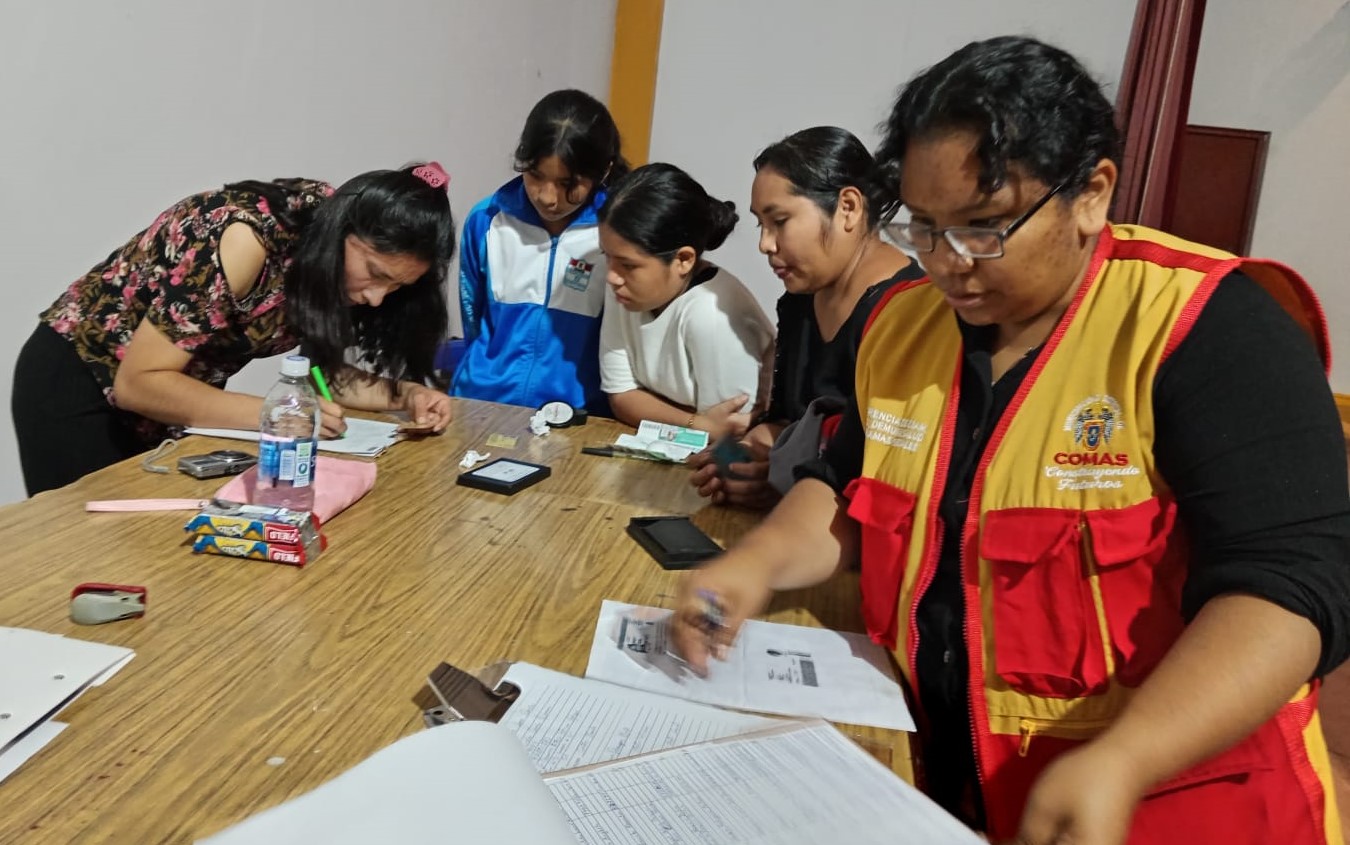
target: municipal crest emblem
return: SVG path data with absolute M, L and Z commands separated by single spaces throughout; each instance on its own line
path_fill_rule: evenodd
M 1088 398 L 1077 404 L 1066 418 L 1064 429 L 1071 433 L 1074 445 L 1088 452 L 1094 452 L 1109 443 L 1118 430 L 1123 429 L 1123 415 L 1119 404 L 1112 396 L 1102 395 Z

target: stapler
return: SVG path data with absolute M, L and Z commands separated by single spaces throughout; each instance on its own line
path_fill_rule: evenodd
M 119 585 L 99 583 L 85 583 L 76 586 L 72 592 L 70 607 L 70 619 L 80 625 L 96 625 L 145 615 L 148 591 L 142 586 Z

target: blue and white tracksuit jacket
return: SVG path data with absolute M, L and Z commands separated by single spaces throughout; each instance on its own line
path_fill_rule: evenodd
M 550 236 L 529 199 L 519 176 L 473 207 L 464 225 L 460 261 L 460 299 L 466 345 L 453 378 L 452 395 L 532 407 L 556 400 L 607 415 L 609 406 L 599 387 L 599 338 L 606 283 L 606 265 L 599 246 L 596 213 L 605 195 L 599 190 L 560 236 Z

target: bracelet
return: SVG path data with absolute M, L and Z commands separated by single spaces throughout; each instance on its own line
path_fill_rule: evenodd
M 691 414 L 688 420 L 684 425 L 685 428 L 693 428 L 697 415 L 698 414 Z

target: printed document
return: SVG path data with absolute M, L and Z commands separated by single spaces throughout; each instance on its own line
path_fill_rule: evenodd
M 376 457 L 399 440 L 399 424 L 358 418 L 347 418 L 347 432 L 340 438 L 318 440 L 318 451 L 364 457 Z M 188 427 L 186 433 L 212 437 L 258 442 L 259 437 L 258 431 L 232 429 Z
M 700 678 L 668 649 L 670 610 L 628 605 L 606 600 L 602 604 L 585 677 L 675 697 L 729 708 L 802 717 L 815 717 L 837 722 L 910 731 L 915 727 L 887 652 L 864 635 L 751 620 L 745 623 L 724 661 L 710 660 L 708 677 Z
M 508 727 L 487 722 L 457 722 L 418 732 L 383 749 L 354 768 L 302 796 L 262 812 L 204 841 L 208 845 L 364 845 L 387 842 L 524 843 L 543 845 L 813 845 L 823 842 L 847 842 L 852 845 L 976 845 L 982 841 L 932 802 L 826 724 L 789 721 L 767 730 L 541 777 Z
M 758 734 L 690 746 L 545 779 L 581 845 L 788 845 L 842 841 L 854 845 L 977 845 L 981 839 L 826 723 L 790 723 Z
M 501 719 L 501 724 L 511 729 L 521 741 L 537 771 L 547 773 L 753 731 L 777 724 L 772 720 L 565 674 L 524 663 L 515 663 L 502 679 L 521 688 L 520 696 Z

